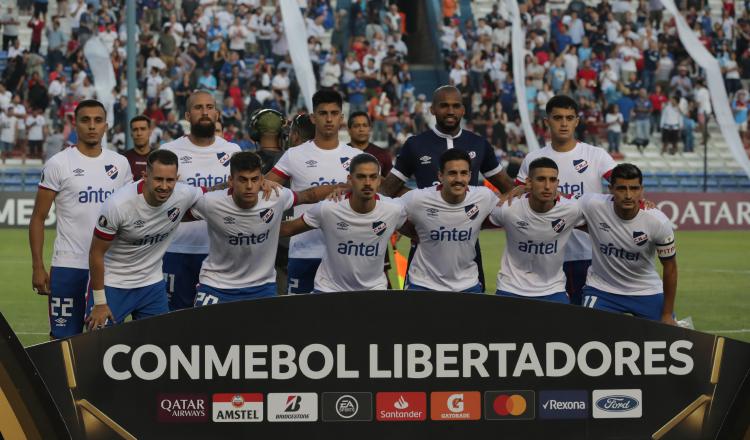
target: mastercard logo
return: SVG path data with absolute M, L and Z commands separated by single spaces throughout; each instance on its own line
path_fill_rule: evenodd
M 535 418 L 535 395 L 534 391 L 528 390 L 509 390 L 505 391 L 489 391 L 485 392 L 485 419 L 490 420 L 531 420 Z
M 501 394 L 494 399 L 493 408 L 496 414 L 503 416 L 509 416 L 507 415 L 517 416 L 521 415 L 527 410 L 527 402 L 525 398 L 518 394 L 509 395 L 505 394 Z

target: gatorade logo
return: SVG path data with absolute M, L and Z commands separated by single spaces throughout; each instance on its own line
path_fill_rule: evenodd
M 442 421 L 465 420 L 479 420 L 481 417 L 481 397 L 479 392 L 473 391 L 458 391 L 454 392 L 432 392 L 430 397 L 431 403 L 431 420 Z
M 485 392 L 485 419 L 490 420 L 533 420 L 535 417 L 535 396 L 534 391 L 526 390 L 512 390 L 508 391 L 489 391 Z

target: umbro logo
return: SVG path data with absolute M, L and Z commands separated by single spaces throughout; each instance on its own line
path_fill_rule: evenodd
M 426 208 L 427 216 L 433 217 L 437 217 L 439 210 L 435 208 Z
M 527 230 L 529 225 L 527 222 L 523 221 L 517 221 L 516 224 L 517 229 Z
M 183 164 L 191 164 L 192 162 L 192 157 L 187 155 L 180 157 L 180 163 Z
M 145 225 L 145 221 L 144 221 L 140 219 L 138 220 L 136 220 L 133 224 L 135 228 L 141 228 Z
M 431 161 L 432 157 L 426 155 L 419 158 L 421 166 L 422 165 L 426 165 L 431 163 Z
M 235 224 L 236 221 L 234 217 L 230 216 L 226 216 L 223 218 L 224 224 Z
M 305 163 L 308 169 L 309 168 L 316 168 L 318 163 L 316 160 L 311 160 L 313 159 L 306 161 Z
M 348 230 L 348 229 L 350 225 L 347 223 L 342 221 L 337 223 L 337 229 L 340 230 Z
M 83 169 L 77 168 L 73 170 L 74 176 L 79 177 L 84 176 L 85 172 Z
M 57 325 L 58 326 L 64 326 L 67 321 L 67 319 L 60 317 L 54 320 L 54 321 Z
M 611 232 L 611 228 L 608 224 L 604 222 L 600 222 L 599 225 L 599 229 L 600 229 L 606 232 Z

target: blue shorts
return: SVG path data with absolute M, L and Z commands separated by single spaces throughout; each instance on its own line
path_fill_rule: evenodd
M 652 320 L 660 321 L 664 302 L 664 297 L 663 293 L 642 296 L 613 294 L 586 285 L 583 289 L 584 307 L 613 312 L 624 313 L 629 313 L 635 316 Z
M 298 258 L 289 258 L 288 267 L 288 294 L 304 294 L 313 292 L 315 275 L 322 259 Z
M 540 296 L 525 296 L 516 294 L 506 291 L 497 290 L 496 293 L 497 296 L 526 299 L 538 300 L 554 302 L 566 304 L 570 304 L 569 298 L 566 292 L 559 292 L 548 295 Z
M 483 293 L 482 285 L 478 282 L 477 284 L 460 292 L 464 293 Z M 410 285 L 405 286 L 404 290 L 423 291 L 434 291 L 425 287 L 413 284 L 408 284 Z
M 52 266 L 50 270 L 50 284 L 49 307 L 50 337 L 58 339 L 73 336 L 82 332 L 84 323 L 84 316 L 86 309 L 86 295 L 90 272 L 86 269 L 59 267 Z
M 579 260 L 577 261 L 568 261 L 563 263 L 563 270 L 566 276 L 566 291 L 568 294 L 570 299 L 569 303 L 576 305 L 582 305 L 583 301 L 581 292 L 586 281 L 588 269 L 591 266 L 592 260 Z
M 193 307 L 196 294 L 196 290 L 199 280 L 199 275 L 203 260 L 206 258 L 207 254 L 190 254 L 174 253 L 166 252 L 163 258 L 163 269 L 166 285 L 170 310 L 178 310 Z
M 271 282 L 262 285 L 248 288 L 238 289 L 220 289 L 205 285 L 199 284 L 197 290 L 194 307 L 199 307 L 221 303 L 271 297 L 276 296 L 276 282 Z
M 153 316 L 164 314 L 169 312 L 166 290 L 164 280 L 157 283 L 138 288 L 127 289 L 105 286 L 105 293 L 108 305 L 115 320 L 115 325 L 124 322 L 125 318 L 130 315 L 136 320 Z M 93 304 L 93 295 L 90 293 L 87 298 L 87 315 L 90 314 Z M 107 325 L 111 325 L 114 323 L 108 322 Z

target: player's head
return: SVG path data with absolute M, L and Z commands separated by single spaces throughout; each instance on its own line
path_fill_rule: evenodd
M 443 153 L 440 158 L 440 169 L 438 174 L 438 178 L 443 186 L 443 191 L 454 196 L 461 196 L 466 193 L 471 177 L 471 159 L 469 155 L 466 151 L 453 148 Z
M 566 95 L 556 95 L 549 100 L 546 105 L 546 113 L 547 115 L 545 119 L 550 129 L 552 141 L 556 143 L 562 143 L 570 141 L 575 135 L 575 130 L 579 122 L 578 112 L 579 110 L 578 105 L 574 99 Z
M 103 137 L 108 128 L 106 120 L 106 110 L 102 103 L 93 99 L 87 99 L 80 102 L 75 108 L 74 113 L 75 126 L 79 144 L 92 148 L 100 145 Z
M 326 139 L 330 139 L 338 136 L 338 132 L 340 127 L 343 122 L 343 114 L 342 110 L 343 102 L 341 95 L 337 92 L 333 90 L 319 90 L 312 97 L 313 106 L 312 121 L 316 129 L 316 136 Z
M 367 200 L 374 198 L 379 188 L 380 180 L 380 164 L 375 157 L 366 153 L 356 155 L 350 164 L 348 180 L 352 188 L 352 195 L 360 199 Z
M 149 197 L 158 204 L 161 204 L 168 200 L 174 190 L 178 177 L 178 158 L 176 154 L 168 150 L 157 149 L 151 152 L 147 158 L 147 164 L 144 191 L 149 193 Z
M 541 157 L 532 161 L 529 165 L 529 171 L 526 180 L 526 186 L 530 191 L 530 197 L 540 202 L 550 202 L 554 200 L 557 195 L 558 182 L 558 176 L 559 172 L 558 167 L 555 161 L 547 157 Z
M 288 139 L 289 147 L 295 147 L 314 138 L 315 136 L 315 126 L 308 114 L 300 114 L 293 118 L 289 126 L 289 137 Z
M 216 102 L 214 97 L 209 91 L 199 90 L 190 94 L 187 100 L 185 119 L 190 123 L 190 131 L 193 136 L 201 138 L 209 138 L 215 136 L 215 124 L 219 117 L 219 113 L 216 107 Z
M 262 161 L 259 155 L 249 151 L 234 153 L 230 160 L 230 174 L 228 182 L 232 193 L 232 197 L 238 206 L 252 206 L 257 202 L 260 189 L 263 182 L 262 165 Z
M 348 131 L 353 144 L 364 144 L 369 142 L 371 130 L 371 121 L 369 115 L 363 111 L 357 111 L 350 114 L 348 121 Z
M 637 166 L 627 163 L 623 163 L 618 165 L 612 170 L 609 188 L 614 200 L 615 207 L 621 210 L 629 210 L 638 209 L 643 192 L 642 177 L 642 172 Z
M 151 119 L 147 116 L 143 115 L 137 115 L 130 120 L 130 131 L 135 147 L 140 148 L 148 145 L 152 129 Z
M 436 119 L 436 125 L 439 131 L 448 134 L 456 134 L 460 128 L 460 124 L 465 112 L 461 94 L 457 88 L 453 86 L 441 86 L 434 91 L 430 110 Z

